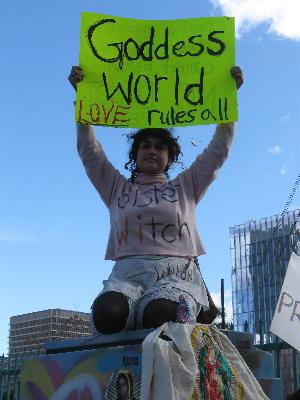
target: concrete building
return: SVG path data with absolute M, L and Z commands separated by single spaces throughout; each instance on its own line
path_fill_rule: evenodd
M 32 352 L 41 354 L 45 352 L 45 343 L 52 342 L 68 339 L 78 338 L 91 335 L 90 313 L 81 312 L 57 309 L 51 309 L 10 317 L 9 349 L 10 353 L 13 359 L 16 354 L 22 355 L 26 353 Z

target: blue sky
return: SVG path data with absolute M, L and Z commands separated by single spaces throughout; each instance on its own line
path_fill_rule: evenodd
M 78 63 L 80 20 L 80 12 L 88 11 L 141 19 L 169 19 L 227 15 L 237 17 L 236 64 L 242 66 L 246 82 L 239 92 L 239 119 L 236 136 L 229 159 L 199 205 L 197 213 L 197 222 L 207 253 L 200 260 L 204 277 L 210 290 L 218 296 L 221 278 L 225 278 L 225 287 L 230 295 L 229 227 L 249 220 L 281 213 L 300 170 L 300 74 L 300 30 L 297 18 L 300 10 L 297 1 L 209 0 L 164 1 L 154 0 L 147 2 L 110 0 L 106 2 L 72 0 L 45 2 L 33 0 L 29 2 L 3 1 L 0 6 L 1 92 L 0 100 L 1 118 L 0 143 L 0 266 L 1 270 L 0 311 L 0 354 L 7 350 L 10 316 L 51 308 L 73 309 L 88 312 L 93 299 L 101 289 L 103 281 L 110 273 L 112 262 L 103 260 L 108 234 L 108 213 L 87 178 L 76 151 L 73 99 L 75 93 L 66 80 L 71 66 Z M 177 129 L 184 155 L 184 163 L 187 167 L 208 143 L 214 131 L 214 125 Z M 127 158 L 127 146 L 121 130 L 97 127 L 97 135 L 115 166 L 122 170 Z M 291 208 L 300 207 L 300 188 L 295 195 Z M 199 143 L 194 148 L 189 141 L 193 138 Z M 180 170 L 174 168 L 172 177 Z

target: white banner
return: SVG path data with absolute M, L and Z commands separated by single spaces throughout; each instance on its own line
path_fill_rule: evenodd
M 273 319 L 270 327 L 270 331 L 288 343 L 299 351 L 300 351 L 300 257 L 293 253 L 292 254 L 288 266 L 286 274 Z

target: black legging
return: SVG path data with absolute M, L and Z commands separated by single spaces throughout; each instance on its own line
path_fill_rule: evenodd
M 117 333 L 125 328 L 129 312 L 129 305 L 126 297 L 122 294 L 117 292 L 111 291 L 112 292 L 107 292 L 97 298 L 92 305 L 92 309 L 93 321 L 96 329 L 99 333 L 108 334 Z M 149 302 L 145 308 L 142 320 L 143 327 L 146 329 L 151 328 L 156 328 L 169 321 L 176 322 L 177 308 L 178 303 L 167 299 L 162 298 L 160 299 L 155 299 Z

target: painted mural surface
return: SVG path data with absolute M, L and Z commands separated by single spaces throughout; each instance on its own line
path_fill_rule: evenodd
M 140 345 L 121 347 L 59 354 L 37 357 L 26 360 L 22 365 L 20 395 L 20 400 L 126 400 L 140 400 L 141 373 L 142 355 Z

